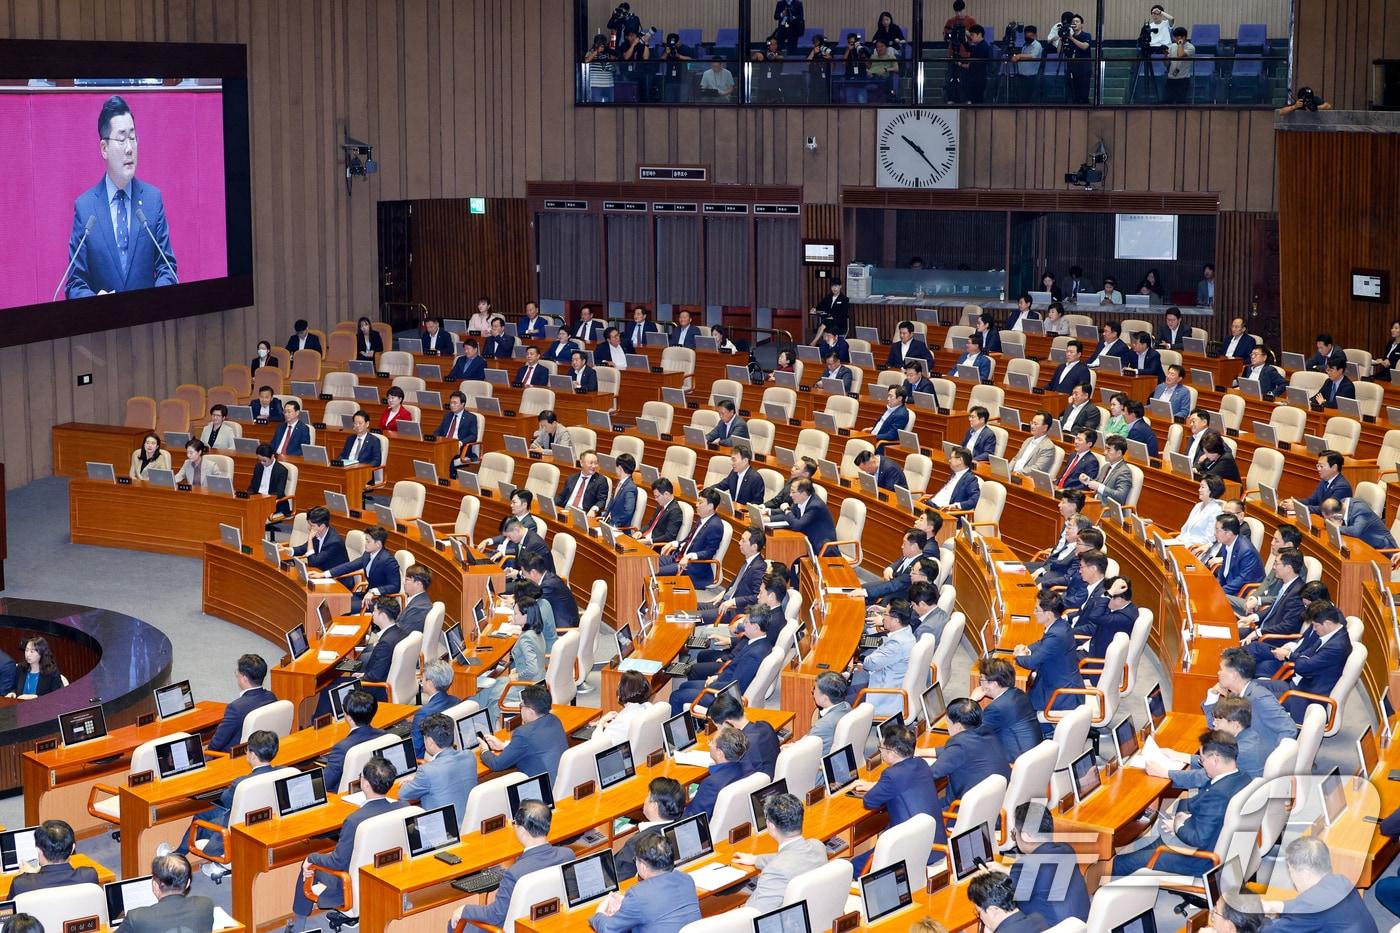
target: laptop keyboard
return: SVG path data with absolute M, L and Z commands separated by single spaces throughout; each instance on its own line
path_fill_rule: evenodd
M 486 869 L 466 876 L 451 882 L 451 886 L 467 894 L 480 894 L 497 889 L 500 885 L 503 873 L 496 869 Z

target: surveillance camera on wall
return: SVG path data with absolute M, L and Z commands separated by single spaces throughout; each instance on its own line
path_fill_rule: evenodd
M 815 152 L 818 148 L 818 144 L 817 137 L 813 136 L 807 136 L 805 146 L 807 150 Z

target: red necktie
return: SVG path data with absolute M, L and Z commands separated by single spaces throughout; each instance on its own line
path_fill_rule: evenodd
M 684 544 L 677 553 L 682 557 L 687 553 L 691 543 L 697 535 L 705 520 L 701 519 L 693 528 L 690 534 L 687 538 Z
M 278 453 L 281 454 L 285 454 L 291 438 L 293 426 L 290 422 L 285 425 L 285 429 L 281 445 L 279 446 Z
M 527 369 L 522 383 L 527 386 L 532 384 L 532 377 L 534 366 L 532 363 Z
M 1077 454 L 1071 462 L 1062 475 L 1057 487 L 1063 489 L 1070 477 L 1074 475 L 1074 469 L 1084 454 Z
M 571 508 L 581 508 L 587 485 L 587 478 L 581 474 L 577 478 L 575 489 L 569 503 Z
M 664 507 L 658 507 L 652 521 L 643 534 L 649 537 L 656 527 L 665 509 Z
M 454 417 L 451 426 L 449 436 L 456 438 L 458 435 L 458 430 L 461 416 L 458 412 Z

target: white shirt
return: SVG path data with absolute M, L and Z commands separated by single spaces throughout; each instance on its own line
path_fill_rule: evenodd
M 1232 337 L 1232 338 L 1227 345 L 1223 355 L 1227 357 L 1233 356 L 1239 341 L 1242 339 L 1243 335 Z
M 968 472 L 965 468 L 953 472 L 950 478 L 944 486 L 933 498 L 934 504 L 941 508 L 945 508 L 949 506 L 952 500 L 951 496 L 962 476 Z
M 630 724 L 637 716 L 646 711 L 648 704 L 644 703 L 626 703 L 617 714 L 601 731 L 601 736 L 609 741 L 609 745 L 616 745 L 627 741 Z
M 364 435 L 357 435 L 351 448 L 348 459 L 352 461 L 357 461 L 364 442 Z
M 1219 500 L 1211 499 L 1203 503 L 1199 502 L 1194 506 L 1180 532 L 1178 539 L 1184 544 L 1189 545 L 1210 546 L 1214 541 L 1214 530 L 1216 518 L 1221 512 L 1222 506 Z
M 1165 48 L 1169 47 L 1171 43 L 1172 21 L 1164 15 L 1162 21 L 1158 23 L 1148 22 L 1150 37 L 1149 45 L 1152 47 Z
M 1105 344 L 1101 345 L 1093 361 L 1088 364 L 1091 368 L 1097 368 L 1104 357 L 1111 355 L 1119 340 L 1117 338 Z
M 1011 467 L 1014 472 L 1021 472 L 1030 461 L 1044 439 L 1047 435 L 1028 437 L 1021 450 Z
M 1067 434 L 1071 432 L 1081 413 L 1089 404 L 1089 401 L 1077 406 L 1073 406 L 1061 426 L 1063 433 Z
M 262 479 L 258 491 L 259 494 L 270 494 L 270 485 L 272 477 L 276 464 L 275 463 L 263 469 L 262 474 Z
M 620 370 L 627 369 L 626 353 L 621 345 L 612 345 L 610 342 L 607 346 L 610 359 L 614 367 Z
M 1323 646 L 1336 634 L 1344 631 L 1344 627 L 1338 627 L 1328 634 L 1319 636 L 1319 649 Z M 1300 683 L 1302 678 L 1302 674 L 1297 674 L 1291 679 L 1295 685 Z
M 1206 432 L 1204 430 L 1191 436 L 1188 446 L 1187 455 L 1189 460 L 1194 464 L 1197 456 L 1199 444 L 1201 439 Z

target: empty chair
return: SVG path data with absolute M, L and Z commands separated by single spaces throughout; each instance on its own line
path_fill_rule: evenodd
M 572 448 L 576 459 L 588 450 L 597 450 L 597 435 L 594 429 L 582 426 L 570 426 L 569 430 Z
M 630 454 L 638 464 L 644 462 L 646 447 L 644 439 L 637 436 L 617 434 L 614 438 L 609 454 L 615 458 L 623 453 Z
M 843 502 L 835 524 L 836 538 L 831 544 L 839 546 L 843 557 L 853 566 L 863 563 L 863 553 L 861 543 L 866 523 L 867 505 L 856 497 L 849 497 Z
M 480 782 L 469 792 L 460 827 L 462 833 L 479 832 L 484 821 L 500 816 L 510 818 L 507 790 L 508 787 L 526 780 L 529 776 L 518 772 L 514 772 L 503 776 Z
M 699 430 L 706 435 L 719 424 L 719 413 L 712 409 L 697 409 L 692 414 L 689 425 Z
M 665 721 L 671 716 L 669 704 L 663 701 L 648 704 L 642 713 L 632 718 L 628 728 L 628 741 L 634 761 L 644 761 L 649 754 L 663 747 L 663 730 Z
M 882 370 L 877 377 L 877 385 L 886 387 L 893 386 L 900 386 L 904 381 L 904 377 L 901 370 Z
M 358 383 L 358 377 L 355 373 L 336 371 L 326 373 L 322 381 L 321 388 L 322 393 L 331 395 L 338 399 L 354 399 L 354 390 Z
M 210 407 L 219 404 L 231 407 L 240 403 L 240 396 L 238 391 L 231 386 L 225 385 L 210 387 L 207 394 L 207 402 Z
M 746 422 L 749 432 L 749 443 L 751 451 L 754 455 L 766 457 L 772 455 L 774 442 L 775 428 L 772 422 L 761 418 L 751 418 Z
M 1321 391 L 1327 379 L 1326 374 L 1307 370 L 1298 370 L 1291 373 L 1288 382 L 1288 386 L 1305 389 L 1311 397 Z
M 984 823 L 990 830 L 994 830 L 1001 814 L 1008 784 L 1007 778 L 993 773 L 965 792 L 958 802 L 956 819 L 949 831 L 950 838 Z
M 735 781 L 720 790 L 717 796 L 710 825 L 712 838 L 727 838 L 729 831 L 739 825 L 751 822 L 752 812 L 750 798 L 753 793 L 771 782 L 769 776 L 760 772 L 755 772 Z
M 781 490 L 785 482 L 785 477 L 777 471 L 769 468 L 758 468 L 758 474 L 763 479 L 765 487 L 764 500 L 775 498 Z
M 716 379 L 712 384 L 708 404 L 715 407 L 721 399 L 729 398 L 738 408 L 743 402 L 743 386 L 738 380 L 726 379 Z
M 768 411 L 768 406 L 777 405 L 783 412 L 783 418 L 792 419 L 795 415 L 797 399 L 797 394 L 794 390 L 781 387 L 774 386 L 765 389 L 762 396 L 760 410 L 766 415 Z
M 933 467 L 932 460 L 924 454 L 911 454 L 905 458 L 904 472 L 908 485 L 907 487 L 911 493 L 922 493 L 927 491 Z
M 933 384 L 935 399 L 940 411 L 951 411 L 956 403 L 957 385 L 953 380 L 940 377 L 930 380 Z
M 660 434 L 671 434 L 674 415 L 674 409 L 672 405 L 666 402 L 653 400 L 644 403 L 641 412 L 641 417 L 650 419 L 656 423 Z
M 221 382 L 237 389 L 242 397 L 247 398 L 252 388 L 252 374 L 250 368 L 245 364 L 236 363 L 225 365 L 222 370 Z
M 557 575 L 563 579 L 567 579 L 573 565 L 577 549 L 577 542 L 573 535 L 566 532 L 560 532 L 554 536 L 551 548 L 551 554 L 554 562 Z
M 969 408 L 979 406 L 985 407 L 988 411 L 993 413 L 998 412 L 1005 402 L 1005 394 L 1002 388 L 992 385 L 977 385 L 972 387 L 969 395 L 968 404 Z
M 818 461 L 826 459 L 828 454 L 830 435 L 815 428 L 804 428 L 799 433 L 796 445 L 794 447 L 794 453 L 799 460 L 804 456 L 809 456 Z
M 676 372 L 683 373 L 685 377 L 682 383 L 683 390 L 689 391 L 692 387 L 696 356 L 694 350 L 684 347 L 666 347 L 662 352 L 660 362 L 663 372 Z
M 416 393 L 426 390 L 426 381 L 417 375 L 408 375 L 406 376 L 395 376 L 390 384 L 403 390 L 406 398 L 411 399 L 415 398 Z
M 69 921 L 96 916 L 100 926 L 105 926 L 107 915 L 106 897 L 102 887 L 94 883 L 83 883 L 58 886 L 29 891 L 15 896 L 14 909 L 17 914 L 27 914 L 35 918 L 45 931 L 62 931 Z
M 202 416 L 208 409 L 208 404 L 206 400 L 206 392 L 203 386 L 195 384 L 180 384 L 176 389 L 173 397 L 181 399 L 185 401 L 192 415 Z
M 1029 385 L 1033 387 L 1039 385 L 1040 373 L 1040 365 L 1037 361 L 1020 358 L 1016 358 L 1008 361 L 1003 379 L 1003 385 L 1012 386 L 1012 375 L 1016 374 L 1026 377 Z
M 191 415 L 189 405 L 184 399 L 173 398 L 163 400 L 159 405 L 154 429 L 158 433 L 163 435 L 167 432 L 189 433 Z
M 1221 399 L 1219 412 L 1223 426 L 1228 430 L 1239 431 L 1242 426 L 1245 409 L 1245 398 L 1232 394 L 1225 394 Z
M 113 785 L 95 782 L 89 792 L 87 807 L 88 813 L 97 819 L 109 823 L 115 829 L 120 826 L 119 788 Z M 126 774 L 139 773 L 143 771 L 155 771 L 157 764 L 156 747 L 178 739 L 190 737 L 188 732 L 172 732 L 140 744 L 132 751 L 129 768 Z M 116 779 L 119 775 L 113 774 L 112 779 Z M 121 783 L 126 783 L 124 774 Z
M 998 844 L 1000 849 L 1005 850 L 1015 846 L 1009 831 L 1009 824 L 1017 809 L 1021 804 L 1044 798 L 1045 793 L 1050 784 L 1059 750 L 1054 741 L 1046 740 L 1020 754 L 1014 762 L 1001 805 L 1000 825 L 993 825 L 998 831 Z
M 1285 443 L 1294 444 L 1301 443 L 1306 428 L 1307 414 L 1304 410 L 1285 405 L 1280 405 L 1275 408 L 1271 414 L 1268 424 L 1273 427 L 1278 440 Z
M 809 735 L 781 747 L 774 771 L 773 780 L 786 779 L 788 792 L 801 798 L 815 785 L 821 768 L 822 741 L 817 735 Z
M 806 901 L 811 930 L 824 931 L 831 928 L 836 918 L 845 913 L 847 896 L 851 886 L 853 875 L 853 864 L 845 859 L 834 859 L 817 869 L 806 872 L 790 881 L 784 896 L 784 906 Z M 793 784 L 789 781 L 790 791 Z
M 729 454 L 718 454 L 709 458 L 703 480 L 698 483 L 699 488 L 707 488 L 721 481 L 730 474 L 732 462 Z
M 338 328 L 330 334 L 326 348 L 325 363 L 329 366 L 343 366 L 350 360 L 356 358 L 356 336 L 354 328 L 343 330 Z
M 505 454 L 493 451 L 483 454 L 477 472 L 479 484 L 482 489 L 496 489 L 501 482 L 514 482 L 515 462 L 513 458 Z
M 1324 426 L 1324 432 L 1323 439 L 1327 448 L 1342 454 L 1347 457 L 1355 456 L 1357 446 L 1359 442 L 1361 426 L 1360 422 L 1346 416 L 1333 416 L 1328 419 Z
M 871 874 L 903 860 L 910 880 L 924 877 L 925 865 L 937 835 L 936 818 L 925 813 L 917 813 L 896 826 L 885 829 L 879 834 L 865 874 Z
M 405 351 L 390 351 L 381 352 L 376 366 L 378 372 L 385 372 L 392 376 L 408 376 L 414 374 L 414 358 L 412 354 Z
M 832 416 L 837 428 L 849 430 L 853 428 L 859 414 L 859 403 L 857 399 L 844 396 L 829 396 L 824 411 Z
M 1245 489 L 1244 493 L 1246 497 L 1257 497 L 1260 485 L 1268 486 L 1277 491 L 1281 480 L 1285 462 L 1283 454 L 1277 450 L 1261 447 L 1255 450 L 1252 462 L 1245 477 Z
M 668 479 L 678 487 L 680 476 L 690 478 L 694 476 L 697 456 L 695 452 L 688 448 L 677 446 L 672 446 L 667 449 L 659 471 L 660 475 Z
M 1108 933 L 1121 925 L 1125 918 L 1131 918 L 1153 909 L 1157 898 L 1158 888 L 1156 884 L 1145 884 L 1137 879 L 1122 878 L 1111 882 L 1099 888 L 1091 900 L 1089 916 L 1086 924 L 1088 933 Z
M 537 387 L 530 387 L 523 390 L 518 415 L 538 415 L 541 411 L 554 409 L 556 395 L 554 391 L 547 388 Z
M 293 353 L 289 377 L 295 381 L 309 381 L 314 382 L 320 379 L 322 359 L 320 353 L 314 350 L 304 349 Z
M 553 464 L 542 461 L 536 461 L 531 464 L 524 487 L 537 497 L 542 497 L 552 499 L 557 495 L 560 481 L 560 469 Z
M 680 929 L 679 933 L 751 933 L 754 922 L 760 915 L 758 911 L 748 907 L 738 907 L 687 924 Z M 848 889 L 850 883 L 848 879 L 845 885 Z M 723 33 L 728 30 L 719 30 Z
M 1356 382 L 1354 386 L 1358 405 L 1360 412 L 1364 417 L 1373 418 L 1379 418 L 1384 398 L 1384 387 L 1381 383 L 1365 382 Z
M 1083 754 L 1087 745 L 1093 712 L 1089 705 L 1085 704 L 1066 713 L 1056 722 L 1052 740 L 1056 746 L 1058 755 L 1051 783 L 1051 800 L 1059 800 L 1072 792 L 1070 768 L 1074 760 Z

